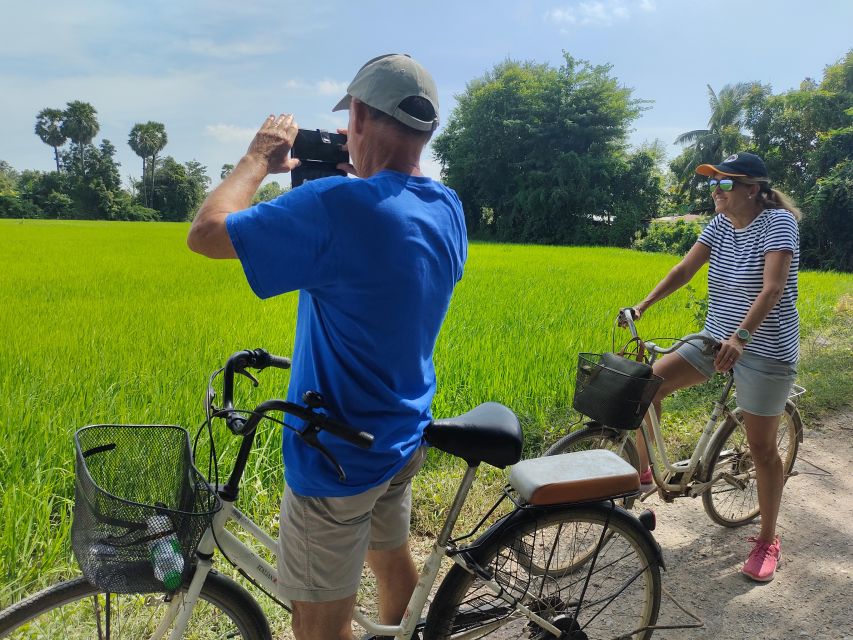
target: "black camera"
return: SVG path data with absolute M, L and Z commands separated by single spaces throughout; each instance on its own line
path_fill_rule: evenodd
M 337 169 L 336 165 L 343 163 L 349 163 L 349 154 L 343 147 L 346 143 L 347 139 L 345 135 L 321 130 L 309 130 L 299 129 L 291 153 L 291 157 L 301 159 L 301 166 L 291 171 L 291 182 L 293 189 L 305 181 L 334 175 L 345 176 L 347 172 Z

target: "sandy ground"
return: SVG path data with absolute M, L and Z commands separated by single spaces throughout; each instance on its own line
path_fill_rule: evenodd
M 740 528 L 727 528 L 714 524 L 704 511 L 701 499 L 680 498 L 669 504 L 653 496 L 636 509 L 653 508 L 657 516 L 656 538 L 661 545 L 667 569 L 662 574 L 663 586 L 679 604 L 703 621 L 703 627 L 655 631 L 655 640 L 711 639 L 728 640 L 776 639 L 853 640 L 853 407 L 824 417 L 820 424 L 805 424 L 805 434 L 794 469 L 798 474 L 788 480 L 777 529 L 782 541 L 783 561 L 774 581 L 764 584 L 753 582 L 739 572 L 751 546 L 745 538 L 758 532 L 757 521 Z M 658 625 L 689 624 L 695 622 L 664 594 Z M 411 542 L 418 567 L 431 549 L 432 539 L 416 537 Z M 372 576 L 366 572 L 362 603 L 371 609 Z M 357 639 L 365 632 L 354 627 Z
M 655 632 L 655 638 L 785 639 L 796 638 L 853 640 L 853 446 L 853 409 L 825 417 L 820 425 L 807 425 L 795 468 L 798 473 L 786 485 L 778 527 L 782 543 L 783 561 L 774 581 L 766 584 L 755 583 L 738 572 L 751 547 L 745 538 L 758 532 L 755 523 L 735 530 L 715 525 L 706 515 L 699 500 L 685 498 L 666 505 L 656 497 L 646 501 L 657 513 L 658 526 L 654 534 L 663 549 L 667 569 L 662 584 L 684 606 L 704 620 L 704 628 Z M 664 600 L 658 624 L 677 624 L 691 620 L 670 601 Z

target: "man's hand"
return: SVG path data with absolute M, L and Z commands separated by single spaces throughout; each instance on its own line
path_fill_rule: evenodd
M 340 163 L 335 166 L 339 170 L 345 171 L 346 173 L 358 176 L 357 171 L 353 164 L 349 163 Z M 337 133 L 348 137 L 348 128 L 338 128 Z M 348 151 L 347 143 L 341 146 L 343 149 Z
M 187 240 L 190 250 L 212 258 L 236 258 L 237 254 L 227 232 L 226 219 L 229 214 L 250 207 L 251 199 L 267 174 L 288 172 L 300 165 L 300 160 L 287 157 L 299 131 L 292 114 L 282 114 L 277 117 L 270 114 L 256 134 L 247 152 L 228 176 L 207 196 L 193 220 Z
M 267 174 L 286 173 L 300 165 L 300 160 L 287 157 L 298 133 L 298 126 L 292 114 L 282 114 L 278 116 L 271 114 L 264 122 L 256 134 L 249 147 L 246 156 L 259 163 L 265 170 Z

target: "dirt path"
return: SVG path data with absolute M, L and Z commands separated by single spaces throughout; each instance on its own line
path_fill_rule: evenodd
M 700 500 L 680 499 L 669 505 L 655 498 L 646 501 L 657 513 L 658 526 L 654 534 L 663 549 L 667 568 L 663 583 L 676 599 L 704 620 L 705 628 L 655 632 L 654 639 L 783 639 L 799 638 L 853 640 L 853 445 L 853 410 L 849 409 L 824 418 L 821 425 L 806 430 L 795 467 L 799 474 L 786 484 L 778 528 L 782 543 L 783 562 L 774 581 L 765 585 L 752 582 L 738 572 L 750 548 L 745 538 L 758 532 L 755 525 L 730 530 L 714 524 L 704 512 Z M 672 624 L 690 620 L 671 602 L 663 600 L 659 624 Z
M 667 505 L 655 496 L 643 505 L 655 509 L 658 524 L 654 534 L 662 547 L 667 569 L 663 574 L 663 586 L 681 604 L 705 622 L 702 628 L 655 631 L 654 640 L 772 640 L 776 639 L 853 640 L 853 407 L 825 417 L 819 425 L 807 425 L 795 468 L 798 473 L 786 485 L 778 529 L 782 542 L 783 562 L 774 581 L 766 584 L 754 583 L 739 572 L 751 546 L 745 539 L 759 530 L 756 523 L 735 530 L 715 525 L 703 510 L 701 500 L 683 498 Z M 664 595 L 658 625 L 690 624 L 691 618 Z M 429 552 L 433 540 L 416 536 L 411 542 L 419 567 Z M 371 602 L 372 576 L 365 571 L 366 596 L 361 604 Z M 356 637 L 364 632 L 355 627 Z

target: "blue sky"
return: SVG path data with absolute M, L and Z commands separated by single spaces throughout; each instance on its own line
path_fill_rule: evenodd
M 347 2 L 316 0 L 262 2 L 151 0 L 145 2 L 32 0 L 5 4 L 0 25 L 0 157 L 18 169 L 52 169 L 52 151 L 33 134 L 35 116 L 42 107 L 61 107 L 75 98 L 94 104 L 102 127 L 96 142 L 107 137 L 117 146 L 123 180 L 141 174 L 141 161 L 125 144 L 133 123 L 153 120 L 165 123 L 170 141 L 164 152 L 182 162 L 195 159 L 206 165 L 215 185 L 223 163 L 237 163 L 258 125 L 271 112 L 293 112 L 302 127 L 332 129 L 346 124 L 346 115 L 330 111 L 361 64 L 377 54 L 408 51 L 434 74 L 440 91 L 442 119 L 445 123 L 466 84 L 506 58 L 560 64 L 563 50 L 595 64 L 611 63 L 613 75 L 639 98 L 654 101 L 633 127 L 632 144 L 661 139 L 673 157 L 679 150 L 670 144 L 679 133 L 704 126 L 709 114 L 706 84 L 718 91 L 724 84 L 752 80 L 771 84 L 775 93 L 794 88 L 806 77 L 820 78 L 824 67 L 840 59 L 853 45 L 853 3 L 848 0 L 778 0 L 701 2 L 697 0 L 554 0 L 502 2 Z M 438 178 L 438 165 L 426 154 L 424 172 Z

